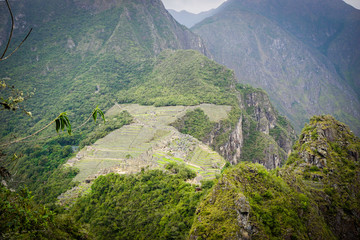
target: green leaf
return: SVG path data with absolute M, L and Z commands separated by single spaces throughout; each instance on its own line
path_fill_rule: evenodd
M 71 125 L 66 112 L 62 112 L 55 120 L 56 126 L 56 131 L 58 132 L 60 128 L 63 132 L 67 127 L 68 134 L 71 135 Z
M 97 119 L 97 113 L 96 108 L 94 112 L 93 113 L 93 117 L 95 123 Z
M 97 114 L 99 114 L 103 120 L 105 124 L 106 121 L 105 116 L 102 110 L 97 106 L 94 110 L 92 115 L 95 123 L 97 120 Z
M 58 119 L 55 120 L 56 126 L 56 131 L 59 132 L 60 126 L 60 120 Z

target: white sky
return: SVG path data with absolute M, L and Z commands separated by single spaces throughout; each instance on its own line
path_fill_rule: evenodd
M 345 2 L 349 4 L 358 9 L 360 9 L 360 0 L 344 0 Z
M 226 1 L 227 0 L 162 0 L 163 3 L 167 9 L 173 9 L 178 11 L 185 10 L 189 12 L 196 13 L 206 11 L 211 9 L 216 8 Z M 343 0 L 347 3 L 358 9 L 360 9 L 360 0 Z
M 227 0 L 162 0 L 163 3 L 167 9 L 173 9 L 177 11 L 185 10 L 189 12 L 195 13 L 199 13 L 205 11 L 215 8 L 216 8 L 226 1 Z

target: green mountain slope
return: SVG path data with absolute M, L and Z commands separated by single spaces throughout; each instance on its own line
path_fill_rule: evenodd
M 23 146 L 15 145 L 13 152 L 21 151 L 25 154 L 14 164 L 9 157 L 9 167 L 14 173 L 20 170 L 22 183 L 14 183 L 15 187 L 27 183 L 36 194 L 36 198 L 47 202 L 75 185 L 71 180 L 77 174 L 75 181 L 93 180 L 96 176 L 106 174 L 110 172 L 125 173 L 139 172 L 143 167 L 158 168 L 168 162 L 184 163 L 197 172 L 198 176 L 195 181 L 212 178 L 221 173 L 226 160 L 233 164 L 243 161 L 258 162 L 271 169 L 281 166 L 286 160 L 295 137 L 294 131 L 286 119 L 278 114 L 272 106 L 266 93 L 262 90 L 235 84 L 235 78 L 231 71 L 193 50 L 180 50 L 176 51 L 166 51 L 157 57 L 152 70 L 144 79 L 142 84 L 117 93 L 124 101 L 134 104 L 115 104 L 107 113 L 109 123 L 95 127 L 85 127 L 73 136 L 59 139 L 41 140 L 41 137 L 33 139 L 39 144 L 27 150 Z M 201 122 L 192 132 L 185 131 L 179 126 L 194 127 L 197 122 L 187 122 L 185 116 L 199 113 L 198 107 L 208 127 L 204 128 Z M 78 171 L 60 167 L 70 158 L 68 165 L 78 168 Z M 81 146 L 80 152 L 72 155 L 71 146 Z M 165 107 L 141 106 L 134 103 L 153 104 Z M 56 181 L 58 176 L 63 176 L 60 186 Z M 119 114 L 125 109 L 129 114 Z M 40 178 L 43 185 L 36 184 Z M 35 165 L 31 165 L 30 160 L 34 159 Z
M 26 109 L 34 114 L 32 124 L 39 123 L 31 132 L 61 112 L 68 111 L 72 119 L 79 121 L 86 118 L 87 113 L 98 104 L 103 108 L 110 108 L 117 100 L 116 93 L 123 89 L 127 89 L 142 82 L 145 76 L 151 71 L 154 57 L 165 49 L 195 49 L 202 53 L 208 54 L 201 39 L 179 24 L 169 15 L 160 1 L 67 1 L 60 4 L 56 1 L 17 1 L 13 3 L 14 14 L 17 18 L 14 45 L 23 37 L 23 32 L 30 27 L 35 28 L 26 42 L 14 56 L 0 64 L 0 78 L 8 78 L 7 84 L 15 86 L 26 93 L 32 92 L 36 88 L 35 95 L 26 101 Z M 17 132 L 24 129 L 24 124 L 30 126 L 29 122 L 20 121 L 21 116 L 14 119 L 12 113 L 1 115 L 4 124 L 1 130 L 3 136 L 11 132 Z M 8 28 L 1 22 L 2 39 L 6 39 Z M 7 15 L 5 3 L 1 2 L 1 17 Z
M 312 117 L 309 125 L 304 128 L 286 166 L 269 172 L 259 165 L 241 163 L 225 171 L 222 176 L 211 191 L 199 205 L 189 239 L 197 239 L 201 238 L 210 239 L 295 239 L 357 239 L 360 235 L 359 228 L 359 176 L 359 167 L 360 140 L 350 131 L 348 127 L 329 116 Z
M 235 71 L 238 81 L 262 88 L 267 91 L 272 101 L 280 112 L 288 117 L 298 131 L 310 117 L 316 114 L 331 114 L 350 125 L 359 134 L 360 104 L 357 89 L 358 80 L 356 74 L 359 68 L 355 66 L 359 58 L 358 44 L 359 40 L 359 11 L 348 6 L 341 1 L 284 1 L 280 0 L 244 1 L 233 0 L 225 3 L 217 14 L 203 21 L 192 28 L 194 32 L 198 33 L 205 41 L 215 60 Z
M 91 180 L 98 176 L 109 172 L 128 173 L 138 172 L 144 167 L 158 168 L 167 162 L 175 162 L 182 163 L 197 171 L 198 176 L 195 181 L 199 183 L 203 179 L 213 178 L 220 173 L 225 164 L 224 158 L 233 164 L 243 161 L 258 162 L 271 169 L 281 166 L 285 161 L 295 138 L 294 132 L 290 124 L 274 110 L 265 92 L 261 90 L 242 86 L 235 87 L 233 73 L 197 52 L 189 50 L 180 50 L 176 51 L 165 51 L 158 56 L 153 71 L 145 79 L 144 83 L 119 93 L 128 102 L 147 104 L 149 106 L 143 106 L 136 104 L 116 104 L 105 114 L 111 119 L 123 111 L 128 112 L 133 118 L 133 123 L 110 133 L 92 144 L 87 146 L 80 151 L 75 158 L 69 160 L 67 165 L 77 167 L 80 171 L 74 180 L 78 181 Z M 191 114 L 194 121 L 185 121 Z M 199 121 L 200 113 L 204 120 Z M 203 122 L 207 122 L 206 129 Z M 186 131 L 190 127 L 193 131 Z

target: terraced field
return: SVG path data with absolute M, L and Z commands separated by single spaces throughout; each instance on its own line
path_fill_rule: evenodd
M 142 106 L 135 104 L 127 104 L 121 105 L 117 104 L 105 114 L 109 118 L 125 110 L 129 112 L 135 119 L 134 123 L 123 127 L 112 132 L 92 145 L 86 147 L 79 152 L 76 157 L 68 161 L 67 165 L 76 167 L 80 169 L 80 173 L 75 177 L 75 181 L 83 181 L 92 179 L 99 175 L 111 172 L 124 173 L 132 173 L 137 172 L 144 168 L 148 167 L 152 169 L 161 167 L 168 162 L 176 162 L 183 163 L 193 169 L 198 173 L 197 182 L 205 178 L 213 178 L 216 174 L 220 173 L 221 169 L 225 164 L 225 160 L 217 153 L 211 150 L 210 148 L 191 136 L 182 134 L 169 125 L 188 111 L 196 108 L 200 108 L 209 116 L 210 120 L 216 122 L 226 118 L 231 106 L 220 106 L 207 104 L 203 104 L 198 106 L 176 106 L 164 107 Z

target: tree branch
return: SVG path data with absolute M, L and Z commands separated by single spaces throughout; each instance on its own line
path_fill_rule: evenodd
M 32 30 L 32 27 L 26 36 L 18 46 L 15 50 L 12 51 L 9 55 L 5 57 L 6 52 L 8 51 L 13 34 L 14 26 L 14 17 L 9 3 L 8 0 L 5 0 L 7 6 L 11 17 L 11 29 L 7 44 L 5 49 L 3 53 L 0 58 L 0 61 L 6 60 L 7 59 L 17 51 L 20 47 L 26 40 L 30 34 Z

